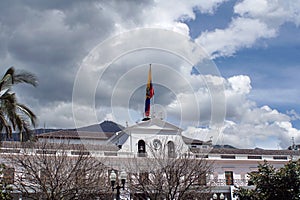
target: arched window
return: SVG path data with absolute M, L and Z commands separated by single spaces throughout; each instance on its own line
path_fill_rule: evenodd
M 146 155 L 146 148 L 145 141 L 143 140 L 139 140 L 138 143 L 138 156 L 141 157 L 145 157 Z
M 168 157 L 172 158 L 176 157 L 175 148 L 174 142 L 170 141 L 167 143 L 168 149 Z

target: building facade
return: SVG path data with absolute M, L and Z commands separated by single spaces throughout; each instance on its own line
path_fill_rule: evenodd
M 212 196 L 207 199 L 214 198 L 221 199 L 234 200 L 233 191 L 238 187 L 252 187 L 247 174 L 258 170 L 258 164 L 262 163 L 266 161 L 273 165 L 275 168 L 279 168 L 291 160 L 298 160 L 300 157 L 300 151 L 294 150 L 274 150 L 252 149 L 240 149 L 219 147 L 215 149 L 211 141 L 201 141 L 183 136 L 181 129 L 169 123 L 157 118 L 153 118 L 139 123 L 133 126 L 127 127 L 122 130 L 112 134 L 99 133 L 95 132 L 86 134 L 81 138 L 79 133 L 76 137 L 71 134 L 47 133 L 38 137 L 38 142 L 57 143 L 63 142 L 68 145 L 67 154 L 69 157 L 81 155 L 82 150 L 93 157 L 98 158 L 106 158 L 104 163 L 112 169 L 120 170 L 129 159 L 141 158 L 147 158 L 151 157 L 150 150 L 155 151 L 166 146 L 167 157 L 173 157 L 178 155 L 178 150 L 182 154 L 189 153 L 193 159 L 203 159 L 212 164 L 213 168 L 212 172 L 206 176 L 201 183 L 212 187 L 209 192 Z M 7 142 L 2 144 L 0 154 L 2 160 L 5 164 L 5 156 L 9 155 L 12 156 L 22 153 L 23 149 L 29 147 L 17 145 L 13 142 Z M 6 172 L 8 177 L 12 177 L 14 166 L 9 166 L 9 170 Z M 49 154 L 57 154 L 59 149 L 46 149 Z M 131 198 L 130 194 L 123 197 L 125 198 Z M 40 149 L 33 149 L 32 151 L 40 151 Z

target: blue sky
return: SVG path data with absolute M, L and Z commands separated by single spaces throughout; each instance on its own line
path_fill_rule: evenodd
M 247 75 L 251 78 L 252 92 L 253 93 L 248 96 L 256 102 L 258 106 L 269 105 L 274 108 L 275 108 L 284 113 L 289 110 L 295 109 L 294 110 L 299 113 L 300 109 L 300 92 L 298 88 L 300 82 L 299 78 L 300 70 L 299 66 L 300 60 L 300 42 L 296 35 L 299 34 L 299 28 L 296 28 L 294 25 L 289 24 L 282 26 L 278 37 L 272 39 L 261 41 L 265 44 L 262 46 L 258 45 L 252 48 L 240 50 L 234 56 L 223 58 L 217 58 L 215 61 L 222 75 L 228 77 L 239 74 Z M 257 95 L 263 95 L 264 89 L 269 91 L 266 96 L 262 97 Z M 292 122 L 299 127 L 299 120 Z
M 299 27 L 293 23 L 289 22 L 280 26 L 276 38 L 261 39 L 254 44 L 251 48 L 245 48 L 241 49 L 231 56 L 227 57 L 219 57 L 214 60 L 223 77 L 229 77 L 242 74 L 251 77 L 252 92 L 249 94 L 249 98 L 256 102 L 257 106 L 262 106 L 267 105 L 284 113 L 287 113 L 291 110 L 295 110 L 298 114 L 300 111 L 300 92 L 299 87 L 300 81 L 299 77 L 300 71 L 300 37 L 298 37 L 300 33 Z M 233 11 L 233 7 L 237 1 L 228 1 L 218 7 L 214 14 L 203 14 L 195 9 L 196 17 L 194 20 L 189 20 L 185 21 L 190 29 L 190 34 L 191 38 L 196 38 L 200 35 L 202 31 L 212 31 L 217 28 L 222 29 L 226 28 L 230 22 L 232 18 L 236 17 Z M 300 121 L 297 119 L 292 122 L 295 127 L 300 128 Z M 263 91 L 268 91 L 265 95 Z
M 300 102 L 299 77 L 300 67 L 300 0 L 219 0 L 203 1 L 199 0 L 185 1 L 178 0 L 138 1 L 106 1 L 94 0 L 90 1 L 31 0 L 27 1 L 0 1 L 0 66 L 3 73 L 10 66 L 35 73 L 39 78 L 39 87 L 18 86 L 16 90 L 19 100 L 29 106 L 38 115 L 39 127 L 44 126 L 51 128 L 70 128 L 79 125 L 88 125 L 109 119 L 124 125 L 128 123 L 133 124 L 142 117 L 144 106 L 144 91 L 149 63 L 153 63 L 153 81 L 156 86 L 155 103 L 159 112 L 164 113 L 166 119 L 199 137 L 205 135 L 215 124 L 209 122 L 211 114 L 215 101 L 207 83 L 217 86 L 222 85 L 225 102 L 222 106 L 226 108 L 223 126 L 220 130 L 221 139 L 217 143 L 240 147 L 287 148 L 293 136 L 296 142 L 300 144 Z M 215 74 L 191 74 L 192 66 L 184 60 L 184 56 L 202 60 L 191 53 L 196 44 L 203 48 L 210 59 L 205 70 L 212 73 L 215 63 L 221 77 Z M 103 61 L 110 63 L 101 75 Z M 74 92 L 79 96 L 78 102 L 74 102 Z M 168 31 L 169 37 L 159 38 Z M 79 118 L 75 119 L 74 111 L 79 113 Z M 171 53 L 178 51 L 180 56 Z M 131 37 L 131 31 L 137 35 Z M 111 48 L 119 45 L 123 48 Z M 154 34 L 152 29 L 157 30 Z

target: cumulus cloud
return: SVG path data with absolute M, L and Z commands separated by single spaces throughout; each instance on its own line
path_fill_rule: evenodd
M 297 138 L 299 131 L 291 126 L 291 117 L 267 106 L 258 107 L 254 101 L 249 100 L 249 95 L 253 95 L 250 76 L 238 75 L 227 78 L 219 77 L 217 71 L 211 70 L 212 65 L 205 63 L 203 51 L 195 53 L 196 47 L 187 42 L 183 42 L 173 35 L 168 37 L 161 37 L 165 34 L 135 35 L 134 40 L 116 40 L 111 49 L 104 45 L 102 51 L 94 55 L 96 61 L 103 60 L 115 62 L 90 62 L 81 78 L 82 84 L 78 85 L 77 90 L 73 90 L 80 67 L 87 59 L 91 59 L 88 55 L 99 43 L 103 45 L 110 38 L 136 28 L 160 28 L 177 32 L 190 41 L 189 34 L 190 30 L 185 21 L 194 20 L 197 12 L 213 15 L 221 5 L 229 0 L 196 1 L 98 1 L 72 1 L 67 3 L 59 1 L 0 2 L 0 46 L 1 70 L 4 71 L 10 65 L 36 73 L 40 80 L 40 85 L 37 89 L 27 88 L 18 88 L 20 100 L 29 105 L 38 116 L 41 126 L 45 123 L 47 127 L 66 128 L 89 125 L 107 119 L 113 119 L 123 125 L 127 122 L 132 124 L 142 117 L 148 64 L 153 62 L 153 81 L 155 88 L 154 104 L 158 117 L 161 111 L 166 119 L 186 129 L 185 134 L 208 138 L 213 135 L 223 135 L 218 141 L 240 147 L 253 147 L 258 145 L 258 140 L 268 142 L 270 138 L 284 148 L 289 142 L 291 136 Z M 299 1 L 242 0 L 237 2 L 233 8 L 234 14 L 226 29 L 217 29 L 213 31 L 203 31 L 195 41 L 203 46 L 212 58 L 233 55 L 242 48 L 248 48 L 256 44 L 259 40 L 276 37 L 281 24 L 289 22 L 299 26 Z M 226 119 L 224 126 L 216 130 L 212 122 L 219 122 Z M 78 101 L 71 101 L 75 92 L 78 96 Z M 189 59 L 184 59 L 181 55 L 190 55 Z M 199 60 L 204 61 L 198 65 L 192 66 Z M 72 110 L 77 113 L 75 121 Z M 157 49 L 148 49 L 152 44 Z M 193 74 L 193 67 L 199 71 Z M 163 50 L 172 48 L 174 52 Z M 123 42 L 125 48 L 119 48 Z M 126 48 L 133 51 L 125 52 Z M 102 66 L 108 66 L 104 71 Z M 220 116 L 216 120 L 213 116 Z M 222 112 L 226 110 L 226 115 Z
M 234 7 L 234 12 L 237 16 L 233 17 L 227 28 L 223 29 L 216 29 L 213 31 L 204 31 L 195 41 L 203 45 L 207 50 L 209 54 L 211 54 L 212 58 L 225 56 L 233 56 L 239 49 L 253 47 L 259 40 L 264 39 L 272 38 L 276 36 L 281 25 L 287 22 L 291 22 L 298 26 L 300 19 L 300 12 L 299 1 L 289 0 L 290 1 L 282 0 L 277 1 L 265 0 L 244 0 L 237 3 Z
M 249 77 L 240 75 L 224 79 L 226 102 L 226 119 L 224 125 L 220 129 L 216 130 L 211 127 L 201 127 L 197 128 L 193 127 L 188 127 L 184 133 L 185 135 L 189 135 L 204 140 L 209 140 L 213 136 L 213 141 L 222 144 L 230 144 L 239 148 L 252 148 L 256 147 L 265 148 L 278 148 L 278 146 L 285 149 L 290 145 L 291 138 L 294 137 L 296 141 L 300 139 L 299 130 L 292 127 L 291 121 L 291 117 L 267 106 L 257 107 L 255 103 L 247 98 L 247 96 L 251 91 L 251 82 Z M 201 98 L 205 97 L 205 94 L 200 94 Z
M 208 53 L 212 55 L 212 58 L 222 56 L 230 56 L 234 54 L 239 49 L 247 47 L 251 47 L 258 39 L 265 38 L 270 38 L 276 35 L 276 29 L 269 29 L 268 26 L 257 19 L 241 18 L 234 18 L 233 20 L 227 29 L 217 29 L 211 33 L 207 31 L 201 34 L 195 41 L 199 43 L 204 46 Z
M 76 74 L 82 60 L 88 53 L 92 49 L 99 43 L 110 37 L 123 31 L 143 27 L 158 27 L 166 29 L 178 31 L 188 37 L 189 33 L 189 29 L 187 25 L 180 20 L 184 19 L 192 19 L 196 17 L 193 9 L 196 5 L 203 13 L 212 12 L 224 1 L 220 0 L 212 1 L 209 3 L 200 3 L 196 1 L 185 2 L 177 1 L 112 1 L 108 2 L 95 0 L 87 2 L 75 1 L 68 3 L 57 1 L 46 1 L 42 3 L 38 1 L 24 2 L 1 2 L 0 9 L 1 14 L 0 19 L 0 37 L 1 41 L 0 54 L 2 64 L 0 69 L 4 72 L 7 67 L 13 65 L 17 68 L 25 69 L 37 74 L 40 80 L 39 87 L 34 90 L 26 88 L 22 88 L 22 92 L 26 93 L 28 97 L 35 99 L 35 105 L 46 106 L 53 102 L 70 102 L 72 97 L 72 89 Z M 105 100 L 105 96 L 100 90 L 97 98 Z M 105 85 L 114 85 L 109 80 Z M 86 90 L 89 85 L 85 85 Z M 66 109 L 65 112 L 71 112 Z M 52 123 L 48 123 L 50 127 Z

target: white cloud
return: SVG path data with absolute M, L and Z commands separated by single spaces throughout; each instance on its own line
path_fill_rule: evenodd
M 217 29 L 212 32 L 207 31 L 202 33 L 195 41 L 203 46 L 208 52 L 213 57 L 226 56 L 230 56 L 234 54 L 238 50 L 241 48 L 250 47 L 260 38 L 270 38 L 276 36 L 276 30 L 268 28 L 268 26 L 257 19 L 243 18 L 238 17 L 233 20 L 227 29 Z
M 57 102 L 49 104 L 47 106 L 39 108 L 37 112 L 37 116 L 39 121 L 39 125 L 41 126 L 45 125 L 45 128 L 59 128 L 63 127 L 68 128 L 73 128 L 74 124 L 73 115 L 71 111 L 72 109 L 72 105 L 71 103 L 63 102 Z M 87 115 L 87 111 L 82 113 L 86 116 Z
M 288 111 L 287 110 L 287 114 L 291 117 L 292 120 L 299 120 L 300 118 L 299 112 L 298 114 L 293 108 L 292 110 Z
M 232 20 L 226 29 L 216 29 L 210 32 L 206 31 L 201 34 L 196 40 L 199 44 L 203 45 L 208 52 L 212 57 L 227 56 L 233 56 L 239 49 L 252 47 L 254 45 L 261 39 L 265 39 L 275 37 L 281 25 L 287 22 L 292 22 L 298 26 L 300 22 L 300 0 L 280 0 L 276 1 L 268 0 L 244 0 L 237 3 L 234 7 L 234 11 L 237 16 L 232 18 Z
M 234 9 L 235 13 L 236 13 L 244 17 L 246 17 L 258 19 L 266 23 L 270 27 L 276 28 L 286 22 L 292 22 L 299 26 L 300 15 L 299 11 L 300 11 L 300 0 L 279 0 L 275 1 L 271 0 L 244 0 L 235 5 Z
M 267 106 L 257 107 L 255 103 L 247 98 L 248 94 L 251 93 L 251 82 L 249 77 L 240 75 L 224 79 L 226 102 L 226 118 L 224 126 L 222 128 L 216 129 L 211 125 L 207 128 L 197 128 L 189 126 L 188 123 L 184 124 L 188 126 L 184 133 L 185 135 L 189 135 L 204 140 L 209 140 L 212 135 L 214 137 L 212 141 L 222 144 L 229 144 L 239 148 L 252 148 L 256 147 L 265 148 L 270 148 L 277 149 L 279 145 L 282 148 L 286 148 L 290 145 L 291 137 L 294 137 L 296 141 L 300 140 L 299 130 L 292 127 L 291 121 L 291 117 Z M 208 95 L 208 91 L 203 90 L 200 92 L 195 94 L 199 101 L 197 103 L 200 107 L 200 115 L 205 113 L 208 120 L 211 113 L 203 111 L 209 107 L 210 96 Z M 178 104 L 177 106 L 181 106 L 189 112 L 196 107 L 192 104 L 189 104 L 190 97 L 186 95 L 182 102 L 187 103 L 183 105 Z M 186 109 L 185 105 L 190 105 Z
M 249 77 L 248 76 L 244 76 L 240 75 L 241 76 L 235 76 L 228 78 L 228 82 L 229 82 L 234 92 L 240 93 L 249 94 L 249 93 L 251 89 L 251 82 Z
M 226 79 L 213 74 L 206 73 L 198 76 L 191 74 L 191 65 L 180 55 L 189 55 L 192 62 L 199 60 L 203 52 L 193 57 L 191 52 L 196 49 L 188 43 L 183 42 L 173 35 L 159 40 L 160 34 L 138 35 L 129 41 L 116 40 L 113 50 L 106 47 L 95 56 L 100 60 L 117 60 L 105 70 L 103 77 L 99 76 L 100 67 L 111 63 L 90 63 L 87 74 L 77 91 L 81 101 L 72 102 L 72 87 L 79 64 L 88 51 L 100 42 L 113 35 L 133 29 L 147 27 L 157 27 L 181 33 L 189 39 L 189 27 L 181 21 L 195 19 L 195 10 L 212 15 L 216 12 L 218 7 L 228 0 L 196 1 L 161 1 L 117 1 L 89 3 L 83 2 L 53 5 L 51 2 L 22 5 L 0 6 L 2 15 L 0 37 L 1 43 L 0 54 L 4 59 L 4 63 L 22 64 L 24 68 L 34 72 L 40 77 L 40 87 L 29 95 L 22 95 L 24 102 L 29 103 L 37 114 L 41 125 L 45 123 L 47 127 L 74 127 L 75 123 L 72 108 L 76 111 L 76 126 L 89 125 L 107 119 L 113 119 L 124 125 L 127 120 L 130 125 L 142 117 L 145 90 L 144 85 L 147 79 L 147 67 L 150 62 L 157 63 L 153 68 L 153 82 L 160 85 L 160 89 L 156 88 L 155 102 L 162 110 L 167 118 L 177 122 L 191 134 L 209 139 L 211 131 L 223 133 L 219 141 L 239 147 L 256 147 L 258 140 L 267 142 L 271 139 L 285 148 L 292 137 L 299 141 L 299 131 L 291 126 L 291 117 L 267 106 L 259 107 L 248 97 L 252 95 L 271 95 L 265 91 L 258 92 L 252 89 L 250 77 L 239 75 Z M 234 55 L 239 49 L 253 47 L 259 40 L 275 37 L 281 25 L 287 22 L 291 22 L 299 26 L 300 22 L 299 12 L 300 8 L 299 0 L 280 0 L 276 1 L 258 0 L 243 0 L 236 3 L 232 20 L 225 29 L 217 29 L 211 32 L 205 31 L 195 41 L 203 45 L 208 52 L 213 57 Z M 214 130 L 211 123 L 213 112 L 220 110 L 222 119 L 223 107 L 226 111 L 226 123 L 220 130 Z M 163 48 L 155 51 L 123 52 L 127 49 L 152 46 Z M 282 92 L 271 91 L 279 99 Z M 171 48 L 175 49 L 175 53 L 162 51 Z M 127 43 L 122 50 L 119 42 Z M 209 128 L 195 128 L 200 125 L 209 126 Z M 89 100 L 90 94 L 94 95 Z
M 208 13 L 213 14 L 218 7 L 219 6 L 223 3 L 229 1 L 227 0 L 211 0 L 209 1 L 202 1 L 201 3 L 199 2 L 196 7 L 203 13 Z

